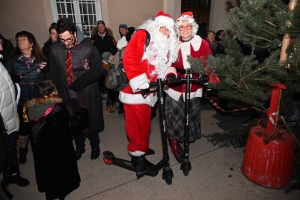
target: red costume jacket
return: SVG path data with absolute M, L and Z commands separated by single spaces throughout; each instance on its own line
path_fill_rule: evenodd
M 136 32 L 131 39 L 131 40 L 126 47 L 123 58 L 124 69 L 129 80 L 129 86 L 120 91 L 119 98 L 121 102 L 128 104 L 146 104 L 152 107 L 154 106 L 157 99 L 156 93 L 151 93 L 148 97 L 144 99 L 140 92 L 139 88 L 143 83 L 148 82 L 156 82 L 158 75 L 151 76 L 151 72 L 156 69 L 153 65 L 149 64 L 147 59 L 144 54 L 145 53 L 144 48 L 145 43 L 146 39 L 146 32 L 141 30 Z
M 178 72 L 179 71 L 184 71 L 185 69 L 192 68 L 187 60 L 187 56 L 190 55 L 194 58 L 200 58 L 202 55 L 204 58 L 204 66 L 206 66 L 206 62 L 208 54 L 212 54 L 211 50 L 208 43 L 200 37 L 196 34 L 190 41 L 186 42 L 184 42 L 180 41 L 180 49 L 178 55 L 177 61 L 171 65 L 176 69 L 177 73 L 177 77 L 185 78 L 185 74 Z M 164 91 L 170 96 L 170 97 L 177 101 L 182 95 L 184 99 L 185 97 L 185 84 L 176 84 L 178 85 L 174 85 Z M 191 99 L 195 97 L 201 97 L 202 95 L 202 85 L 200 84 L 191 84 L 191 86 L 190 93 L 191 91 L 190 97 Z M 170 73 L 174 73 L 174 70 L 169 70 L 166 74 Z M 193 78 L 197 78 L 199 76 L 195 74 L 192 75 Z

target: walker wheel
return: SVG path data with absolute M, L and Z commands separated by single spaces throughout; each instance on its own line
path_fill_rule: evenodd
M 104 157 L 103 155 L 103 160 L 105 164 L 109 165 L 113 164 L 113 160 L 115 159 L 114 154 L 108 151 L 107 151 L 103 152 Z
M 183 172 L 183 173 L 186 177 L 188 175 L 190 170 L 191 170 L 191 165 L 190 161 L 186 162 L 181 163 L 181 167 L 180 168 Z
M 168 185 L 172 184 L 173 173 L 172 169 L 167 170 L 163 169 L 162 177 L 166 182 Z

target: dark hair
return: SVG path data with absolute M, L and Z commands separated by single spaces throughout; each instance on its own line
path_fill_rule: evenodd
M 50 34 L 52 29 L 56 29 L 57 27 L 57 23 L 52 23 L 49 28 L 49 34 Z
M 38 44 L 36 40 L 36 39 L 32 33 L 26 31 L 23 31 L 19 32 L 15 35 L 16 47 L 14 50 L 11 55 L 12 58 L 18 58 L 22 53 L 18 45 L 18 38 L 21 37 L 25 37 L 27 38 L 29 43 L 32 44 L 33 44 L 32 49 L 32 56 L 34 56 L 36 60 L 41 61 L 43 58 L 46 59 L 45 55 L 43 53 L 41 48 Z
M 206 27 L 207 29 L 207 24 L 206 23 L 202 23 L 200 24 L 199 25 L 198 30 L 196 34 L 200 36 L 201 38 L 206 39 L 207 35 L 207 32 Z
M 218 41 L 222 40 L 218 37 L 220 36 L 222 32 L 226 32 L 223 30 L 219 30 L 216 32 L 216 36 L 215 37 L 217 41 Z
M 72 34 L 73 34 L 78 31 L 77 30 L 77 29 L 75 25 L 72 20 L 73 19 L 67 18 L 62 18 L 57 21 L 57 25 L 56 30 L 58 34 L 64 33 L 64 32 L 68 31 Z
M 3 56 L 3 60 L 0 61 L 3 63 L 4 67 L 6 62 L 6 61 L 9 57 L 12 52 L 13 52 L 14 48 L 13 44 L 3 36 L 0 33 L 0 39 L 1 39 L 3 43 L 2 45 L 3 49 L 4 50 L 0 51 L 0 54 L 4 55 Z
M 33 91 L 36 98 L 38 98 L 43 97 L 43 96 L 52 94 L 56 89 L 56 87 L 54 83 L 53 84 L 52 80 L 43 80 L 43 81 L 35 83 L 33 86 Z
M 209 30 L 207 31 L 207 35 L 210 33 L 214 33 L 212 34 L 216 35 L 215 31 L 211 30 Z

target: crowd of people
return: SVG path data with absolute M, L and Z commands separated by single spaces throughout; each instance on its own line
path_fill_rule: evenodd
M 223 54 L 222 40 L 225 35 L 225 31 L 221 30 L 216 33 L 211 30 L 207 30 L 207 24 L 197 25 L 192 12 L 183 12 L 175 21 L 169 14 L 159 11 L 155 18 L 146 20 L 136 29 L 125 24 L 119 24 L 120 39 L 116 41 L 103 20 L 99 20 L 90 39 L 86 39 L 70 18 L 62 18 L 49 26 L 49 38 L 41 48 L 32 33 L 25 31 L 18 32 L 15 36 L 16 46 L 14 47 L 0 34 L 0 53 L 4 56 L 0 65 L 0 82 L 8 86 L 8 91 L 1 89 L 0 98 L 7 98 L 10 105 L 10 111 L 6 109 L 7 105 L 0 105 L 1 123 L 2 132 L 0 138 L 1 149 L 0 154 L 0 184 L 4 176 L 9 176 L 9 181 L 23 187 L 29 184 L 28 180 L 19 175 L 18 164 L 26 164 L 29 140 L 33 151 L 34 161 L 38 190 L 45 193 L 47 200 L 54 199 L 63 199 L 71 192 L 80 186 L 80 178 L 76 160 L 80 159 L 85 150 L 85 139 L 89 139 L 91 151 L 90 159 L 95 160 L 100 156 L 100 140 L 99 133 L 103 131 L 105 127 L 102 104 L 102 95 L 106 92 L 106 112 L 115 113 L 114 109 L 118 109 L 118 114 L 125 117 L 126 133 L 129 140 L 127 148 L 133 165 L 136 169 L 137 179 L 148 173 L 155 175 L 156 171 L 151 172 L 153 164 L 146 159 L 147 155 L 155 152 L 149 146 L 150 129 L 153 112 L 158 98 L 155 92 L 144 94 L 143 91 L 151 89 L 150 84 L 160 78 L 165 79 L 184 78 L 191 66 L 187 59 L 189 55 L 194 58 L 203 57 L 205 66 L 208 55 Z M 184 119 L 185 85 L 175 85 L 165 90 L 166 96 L 166 129 L 171 149 L 177 160 L 181 163 L 183 155 L 181 144 L 184 140 Z M 189 143 L 201 138 L 201 98 L 203 94 L 203 85 L 192 83 L 191 87 L 190 106 L 190 134 Z M 124 47 L 123 64 L 130 84 L 121 91 L 114 91 L 106 88 L 107 74 L 115 55 Z M 4 188 L 0 187 L 0 199 L 9 199 L 13 196 Z M 148 32 L 150 36 L 150 43 L 145 46 Z M 73 147 L 71 135 L 74 135 L 75 147 Z M 204 34 L 198 28 L 205 29 Z

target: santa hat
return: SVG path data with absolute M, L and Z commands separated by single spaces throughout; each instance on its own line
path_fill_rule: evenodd
M 183 21 L 188 21 L 189 23 L 193 23 L 195 21 L 193 17 L 193 12 L 189 11 L 187 12 L 181 13 L 179 17 L 178 19 L 177 17 L 177 22 L 176 20 L 177 25 L 181 25 Z
M 155 19 L 156 22 L 161 26 L 166 26 L 170 28 L 173 28 L 174 26 L 174 21 L 170 15 L 166 13 L 162 12 L 164 11 L 159 11 L 156 16 Z
M 123 47 L 127 46 L 127 43 L 126 38 L 124 35 L 117 43 L 117 47 L 118 49 L 122 49 Z

